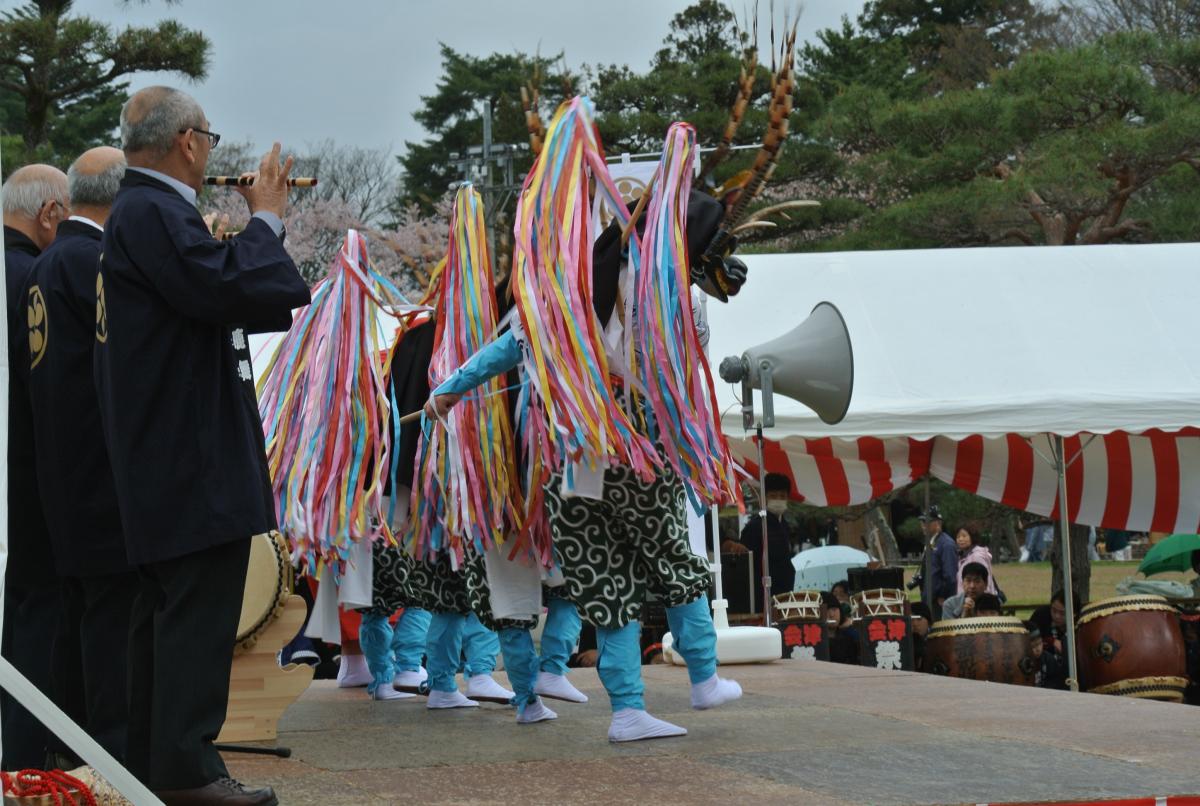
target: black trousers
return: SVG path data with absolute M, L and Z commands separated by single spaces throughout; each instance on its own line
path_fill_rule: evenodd
M 62 617 L 54 648 L 54 687 L 60 707 L 110 754 L 120 761 L 125 760 L 128 722 L 128 645 L 132 608 L 139 589 L 139 576 L 131 572 L 84 578 L 61 579 Z M 52 749 L 74 760 L 74 754 L 61 742 L 52 739 Z
M 61 609 L 59 588 L 54 584 L 23 586 L 16 570 L 9 568 L 4 594 L 3 656 L 44 693 L 53 698 L 51 649 L 59 623 Z M 28 768 L 43 769 L 52 734 L 32 715 L 5 691 L 0 699 L 0 711 L 3 721 L 3 770 L 14 771 Z
M 249 537 L 184 556 L 139 567 L 140 586 L 133 609 L 129 639 L 129 727 L 126 759 L 128 769 L 153 791 L 202 787 L 229 773 L 213 743 L 225 720 L 235 639 L 241 609 L 251 542 Z

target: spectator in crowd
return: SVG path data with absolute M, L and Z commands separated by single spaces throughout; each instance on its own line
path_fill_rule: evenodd
M 793 591 L 795 571 L 791 561 L 797 542 L 792 528 L 785 518 L 791 491 L 791 480 L 785 475 L 777 473 L 768 473 L 765 478 L 766 496 L 765 506 L 768 531 L 768 545 L 769 553 L 768 566 L 771 578 L 771 596 Z M 722 545 L 723 552 L 735 554 L 754 551 L 755 580 L 761 587 L 762 569 L 762 529 L 760 515 L 756 513 L 747 520 L 737 541 L 729 540 Z
M 842 580 L 833 584 L 830 591 L 837 599 L 840 604 L 850 604 L 850 597 L 848 589 L 848 581 Z
M 1043 606 L 1033 612 L 1031 619 L 1037 626 L 1043 641 L 1042 669 L 1043 673 L 1043 687 L 1063 690 L 1067 689 L 1068 664 L 1066 656 L 1065 645 L 1067 639 L 1065 597 L 1062 591 L 1055 593 L 1048 608 Z M 1073 601 L 1075 612 L 1079 609 L 1079 601 Z
M 1044 648 L 1040 628 L 1031 620 L 1024 623 L 1029 631 L 1030 641 L 1030 656 L 1033 660 L 1035 672 L 1035 687 L 1042 687 L 1044 677 L 1042 669 L 1042 659 Z
M 978 598 L 986 593 L 990 576 L 986 567 L 980 563 L 972 562 L 964 566 L 962 573 L 963 592 L 947 599 L 943 605 L 942 618 L 949 619 L 973 617 L 977 615 L 976 611 Z
M 1053 540 L 1053 522 L 1045 516 L 1033 516 L 1028 522 L 1018 518 L 1018 527 L 1025 531 L 1025 542 L 1022 553 L 1021 562 L 1038 562 L 1043 560 L 1046 552 Z
M 825 613 L 826 627 L 829 640 L 829 653 L 831 662 L 857 665 L 859 661 L 859 639 L 857 630 L 853 626 L 853 621 L 844 611 L 840 602 L 830 593 L 822 593 L 822 605 Z
M 1110 555 L 1110 559 L 1117 561 L 1128 561 L 1132 559 L 1132 548 L 1129 543 L 1133 533 L 1125 530 L 1107 529 L 1105 536 L 1106 548 Z
M 996 617 L 1001 615 L 1001 603 L 999 599 L 995 594 L 987 593 L 983 593 L 975 600 L 975 615 L 978 617 Z
M 940 613 L 946 600 L 954 596 L 958 590 L 958 569 L 957 550 L 955 542 L 943 529 L 943 519 L 937 506 L 933 506 L 920 517 L 927 539 L 925 554 L 929 561 L 932 585 L 930 608 L 932 613 Z M 915 575 L 909 587 L 920 587 L 922 602 L 927 594 L 924 577 L 926 564 L 923 560 L 922 570 Z
M 992 565 L 992 555 L 988 548 L 980 544 L 977 532 L 967 527 L 961 527 L 956 533 L 955 540 L 958 559 L 957 582 L 956 594 L 963 593 L 962 573 L 965 566 L 971 563 L 977 563 L 983 565 L 989 573 L 989 577 L 986 592 L 990 594 L 997 594 Z
M 923 666 L 925 643 L 932 621 L 929 610 L 926 604 L 921 601 L 910 605 L 914 659 L 914 670 L 923 671 Z

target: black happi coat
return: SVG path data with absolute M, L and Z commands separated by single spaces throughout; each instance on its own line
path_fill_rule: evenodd
M 4 226 L 5 272 L 9 362 L 8 485 L 8 522 L 9 550 L 7 579 L 30 585 L 39 585 L 54 578 L 53 557 L 37 487 L 32 414 L 27 387 L 30 362 L 29 320 L 25 290 L 29 284 L 35 261 L 40 251 L 33 241 L 15 229 Z
M 85 222 L 67 220 L 59 225 L 55 240 L 37 260 L 27 295 L 30 308 L 41 307 L 44 313 L 40 351 L 32 351 L 29 386 L 38 456 L 38 481 L 58 573 L 65 576 L 88 577 L 118 573 L 128 568 L 115 490 L 103 435 L 93 377 L 93 350 L 96 343 L 96 284 L 102 232 Z
M 396 457 L 396 481 L 400 485 L 412 488 L 421 424 L 420 420 L 400 426 L 398 435 L 395 430 L 396 418 L 421 409 L 430 396 L 428 376 L 436 333 L 436 323 L 431 320 L 413 328 L 403 335 L 393 354 L 389 374 L 389 392 L 395 399 L 393 417 L 389 419 L 393 450 Z M 384 493 L 391 495 L 390 467 L 386 477 Z M 387 460 L 390 466 L 392 459 L 390 455 Z
M 290 309 L 310 303 L 309 291 L 279 239 L 264 221 L 254 218 L 235 239 L 223 243 L 213 238 L 195 207 L 165 183 L 131 170 L 126 174 L 104 232 L 100 271 L 95 360 L 95 379 L 129 559 L 135 565 L 171 559 L 276 528 L 276 517 L 245 336 L 247 332 L 285 329 L 291 325 Z

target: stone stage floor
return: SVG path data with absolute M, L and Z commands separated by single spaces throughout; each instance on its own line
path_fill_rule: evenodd
M 512 708 L 484 703 L 479 709 L 429 712 L 421 699 L 375 703 L 367 700 L 364 689 L 340 690 L 330 681 L 318 681 L 287 711 L 280 725 L 279 744 L 293 749 L 290 759 L 228 754 L 232 774 L 247 783 L 274 785 L 283 804 L 743 804 L 931 804 L 1108 798 L 1200 793 L 1200 709 L 1188 706 L 1018 687 L 796 660 L 760 666 L 722 667 L 722 674 L 738 680 L 746 693 L 740 701 L 706 713 L 690 710 L 685 670 L 677 667 L 644 667 L 649 711 L 689 729 L 686 737 L 616 745 L 606 742 L 609 708 L 594 669 L 571 670 L 571 680 L 592 699 L 588 704 L 551 703 L 558 721 L 518 727 Z

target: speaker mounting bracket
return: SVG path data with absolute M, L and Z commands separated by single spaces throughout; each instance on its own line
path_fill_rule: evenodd
M 759 362 L 759 370 L 760 386 L 762 394 L 762 428 L 773 428 L 775 424 L 773 401 L 773 388 L 772 365 L 770 361 L 764 360 Z

